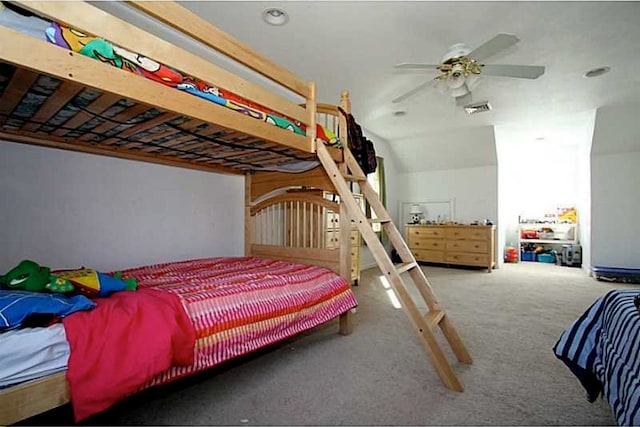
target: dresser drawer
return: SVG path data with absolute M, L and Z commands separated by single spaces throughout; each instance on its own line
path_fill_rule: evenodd
M 488 263 L 488 255 L 486 254 L 457 253 L 453 252 L 448 252 L 446 255 L 445 260 L 447 263 L 467 265 L 474 266 L 486 266 Z
M 488 248 L 488 242 L 480 240 L 448 240 L 446 243 L 446 248 L 447 252 L 462 252 L 483 253 L 487 254 Z
M 442 251 L 427 250 L 413 249 L 412 247 L 411 251 L 413 255 L 417 261 L 434 262 L 444 262 L 444 252 Z
M 423 227 L 417 226 L 415 227 L 408 227 L 408 238 L 414 237 L 416 238 L 420 237 L 433 238 L 445 238 L 445 232 L 444 228 L 438 227 L 431 227 L 427 226 Z
M 488 240 L 489 237 L 486 229 L 464 228 L 451 228 L 445 230 L 445 235 L 447 239 L 455 239 L 478 240 Z
M 339 228 L 340 226 L 340 215 L 337 213 L 331 212 L 327 212 L 326 217 L 326 225 L 327 229 L 332 229 Z
M 408 246 L 413 249 L 445 250 L 445 240 L 441 239 L 436 239 L 419 236 L 409 236 Z
M 339 230 L 334 230 L 336 231 L 327 231 L 325 235 L 325 242 L 326 248 L 338 248 L 340 244 L 340 234 Z

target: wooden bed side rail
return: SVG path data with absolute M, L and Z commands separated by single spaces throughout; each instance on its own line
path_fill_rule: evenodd
M 9 425 L 38 414 L 68 403 L 70 399 L 68 384 L 66 380 L 66 372 L 61 372 L 38 379 L 0 390 L 0 425 Z
M 286 87 L 294 85 L 305 99 L 305 108 L 254 83 L 248 81 L 208 61 L 175 46 L 168 42 L 85 2 L 73 1 L 50 2 L 44 1 L 28 1 L 16 0 L 17 4 L 33 13 L 74 28 L 85 33 L 104 38 L 120 47 L 147 57 L 153 60 L 214 85 L 230 91 L 239 96 L 282 114 L 307 126 L 308 130 L 306 138 L 300 138 L 298 149 L 308 152 L 315 152 L 315 109 L 316 101 L 315 86 L 313 82 L 305 83 L 307 90 L 302 90 L 299 84 L 293 85 L 289 74 L 275 74 L 267 69 L 264 71 L 277 83 Z M 187 16 L 197 16 L 180 6 L 174 5 L 173 9 L 182 11 L 182 19 Z M 232 40 L 230 35 L 221 40 L 224 49 L 229 50 L 224 45 Z M 213 38 L 208 44 L 212 47 L 217 46 Z M 68 72 L 72 67 L 67 67 Z

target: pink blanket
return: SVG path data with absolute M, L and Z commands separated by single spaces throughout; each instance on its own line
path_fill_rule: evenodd
M 80 421 L 109 407 L 121 399 L 138 391 L 155 376 L 173 366 L 194 364 L 195 332 L 179 298 L 172 293 L 143 288 L 133 292 L 118 292 L 107 298 L 96 299 L 97 307 L 90 311 L 80 312 L 65 318 L 63 322 L 71 350 L 67 374 L 75 420 Z

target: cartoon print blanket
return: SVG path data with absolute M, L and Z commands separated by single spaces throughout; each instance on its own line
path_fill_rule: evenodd
M 52 22 L 45 31 L 47 40 L 55 45 L 71 50 L 121 69 L 140 75 L 146 78 L 183 91 L 265 122 L 301 135 L 306 135 L 306 130 L 304 125 L 293 120 L 282 116 L 267 108 L 240 97 L 230 92 L 170 68 L 151 59 L 115 45 L 103 39 L 86 34 L 74 29 Z M 326 145 L 339 146 L 340 142 L 336 135 L 329 129 L 317 124 L 316 129 L 317 137 L 324 141 Z

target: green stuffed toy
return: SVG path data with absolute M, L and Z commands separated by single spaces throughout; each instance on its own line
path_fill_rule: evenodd
M 49 267 L 41 266 L 32 260 L 22 260 L 19 265 L 8 272 L 3 278 L 4 285 L 13 290 L 23 290 L 37 292 L 47 292 L 66 293 L 76 291 L 91 296 L 97 296 L 102 297 L 107 296 L 112 292 L 137 289 L 137 282 L 135 278 L 123 279 L 120 272 L 110 275 L 85 268 L 51 272 Z
M 73 291 L 75 289 L 71 283 L 67 280 L 52 276 L 48 267 L 41 266 L 33 261 L 29 260 L 23 260 L 14 268 L 7 273 L 3 279 L 4 284 L 10 289 L 15 290 L 23 290 L 35 292 L 42 292 L 47 291 L 64 293 Z

